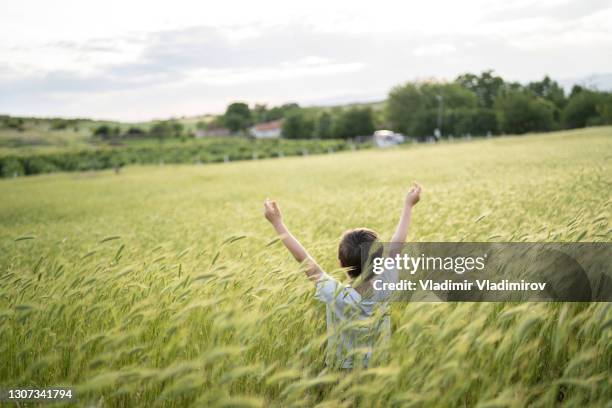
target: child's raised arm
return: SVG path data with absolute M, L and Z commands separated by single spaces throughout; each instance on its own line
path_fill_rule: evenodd
M 264 203 L 264 214 L 266 218 L 273 226 L 285 246 L 293 256 L 299 263 L 304 263 L 306 267 L 305 272 L 309 279 L 316 281 L 320 278 L 323 273 L 320 267 L 301 244 L 290 232 L 283 222 L 281 212 L 276 202 L 272 200 L 267 199 Z
M 405 243 L 408 234 L 412 213 L 412 208 L 420 201 L 421 187 L 418 183 L 414 183 L 411 189 L 406 195 L 400 219 L 391 240 L 391 242 L 399 245 L 393 245 L 390 251 L 394 252 L 401 249 L 401 245 Z

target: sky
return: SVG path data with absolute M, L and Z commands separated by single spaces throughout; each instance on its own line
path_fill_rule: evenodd
M 433 78 L 451 80 L 461 73 L 492 69 L 506 79 L 527 82 L 549 75 L 556 79 L 568 80 L 612 71 L 612 0 L 519 0 L 405 1 L 313 0 L 305 1 L 111 0 L 5 0 L 0 15 L 0 113 L 16 115 L 80 117 L 134 121 L 222 112 L 233 100 L 274 105 L 289 102 L 312 105 L 382 100 L 392 87 L 407 81 Z

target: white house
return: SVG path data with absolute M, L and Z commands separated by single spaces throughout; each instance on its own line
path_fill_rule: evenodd
M 252 136 L 256 138 L 277 138 L 281 136 L 282 128 L 282 120 L 277 120 L 258 124 L 250 128 L 249 131 Z
M 388 147 L 403 143 L 405 139 L 404 135 L 388 130 L 376 130 L 373 135 L 373 140 L 377 147 Z

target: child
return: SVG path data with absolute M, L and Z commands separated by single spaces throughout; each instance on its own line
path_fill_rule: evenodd
M 370 271 L 363 273 L 362 249 L 371 247 L 378 239 L 377 233 L 367 228 L 357 228 L 344 233 L 339 244 L 338 255 L 340 266 L 345 268 L 352 284 L 346 287 L 324 272 L 317 263 L 284 224 L 280 210 L 276 202 L 268 199 L 264 203 L 264 214 L 281 238 L 283 243 L 296 260 L 305 266 L 305 273 L 316 285 L 316 298 L 326 304 L 328 343 L 326 362 L 329 367 L 350 369 L 357 365 L 367 367 L 370 359 L 373 345 L 376 339 L 390 334 L 390 320 L 388 314 L 384 313 L 382 319 L 375 323 L 370 322 L 376 311 L 376 304 L 384 304 L 384 298 L 367 296 L 371 287 L 370 280 L 372 276 Z M 400 219 L 390 243 L 398 247 L 405 242 L 411 220 L 412 209 L 420 200 L 421 186 L 416 182 L 406 196 Z

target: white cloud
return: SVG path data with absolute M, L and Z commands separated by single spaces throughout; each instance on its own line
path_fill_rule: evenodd
M 284 80 L 318 76 L 324 76 L 355 72 L 363 69 L 364 64 L 359 62 L 314 64 L 301 61 L 296 62 L 285 62 L 276 67 L 262 68 L 222 69 L 218 70 L 210 69 L 195 70 L 191 72 L 187 81 L 202 84 L 218 86 L 243 84 L 263 82 L 272 82 L 272 86 L 276 82 Z
M 609 0 L 511 0 L 499 3 L 485 0 L 406 2 L 391 0 L 317 0 L 290 3 L 276 0 L 207 2 L 199 0 L 152 1 L 138 0 L 56 0 L 47 3 L 36 0 L 10 0 L 4 3 L 0 23 L 0 112 L 130 118 L 176 114 L 218 110 L 230 99 L 246 99 L 259 102 L 288 100 L 303 101 L 339 98 L 344 94 L 384 96 L 392 85 L 416 77 L 439 76 L 451 78 L 462 72 L 493 68 L 513 80 L 530 80 L 549 74 L 557 78 L 578 77 L 595 72 L 612 72 L 612 57 L 609 51 L 612 40 L 612 7 Z M 88 104 L 77 101 L 87 95 Z
M 453 53 L 456 51 L 456 47 L 452 44 L 446 43 L 438 43 L 436 44 L 429 44 L 417 47 L 412 53 L 416 56 L 440 56 Z

